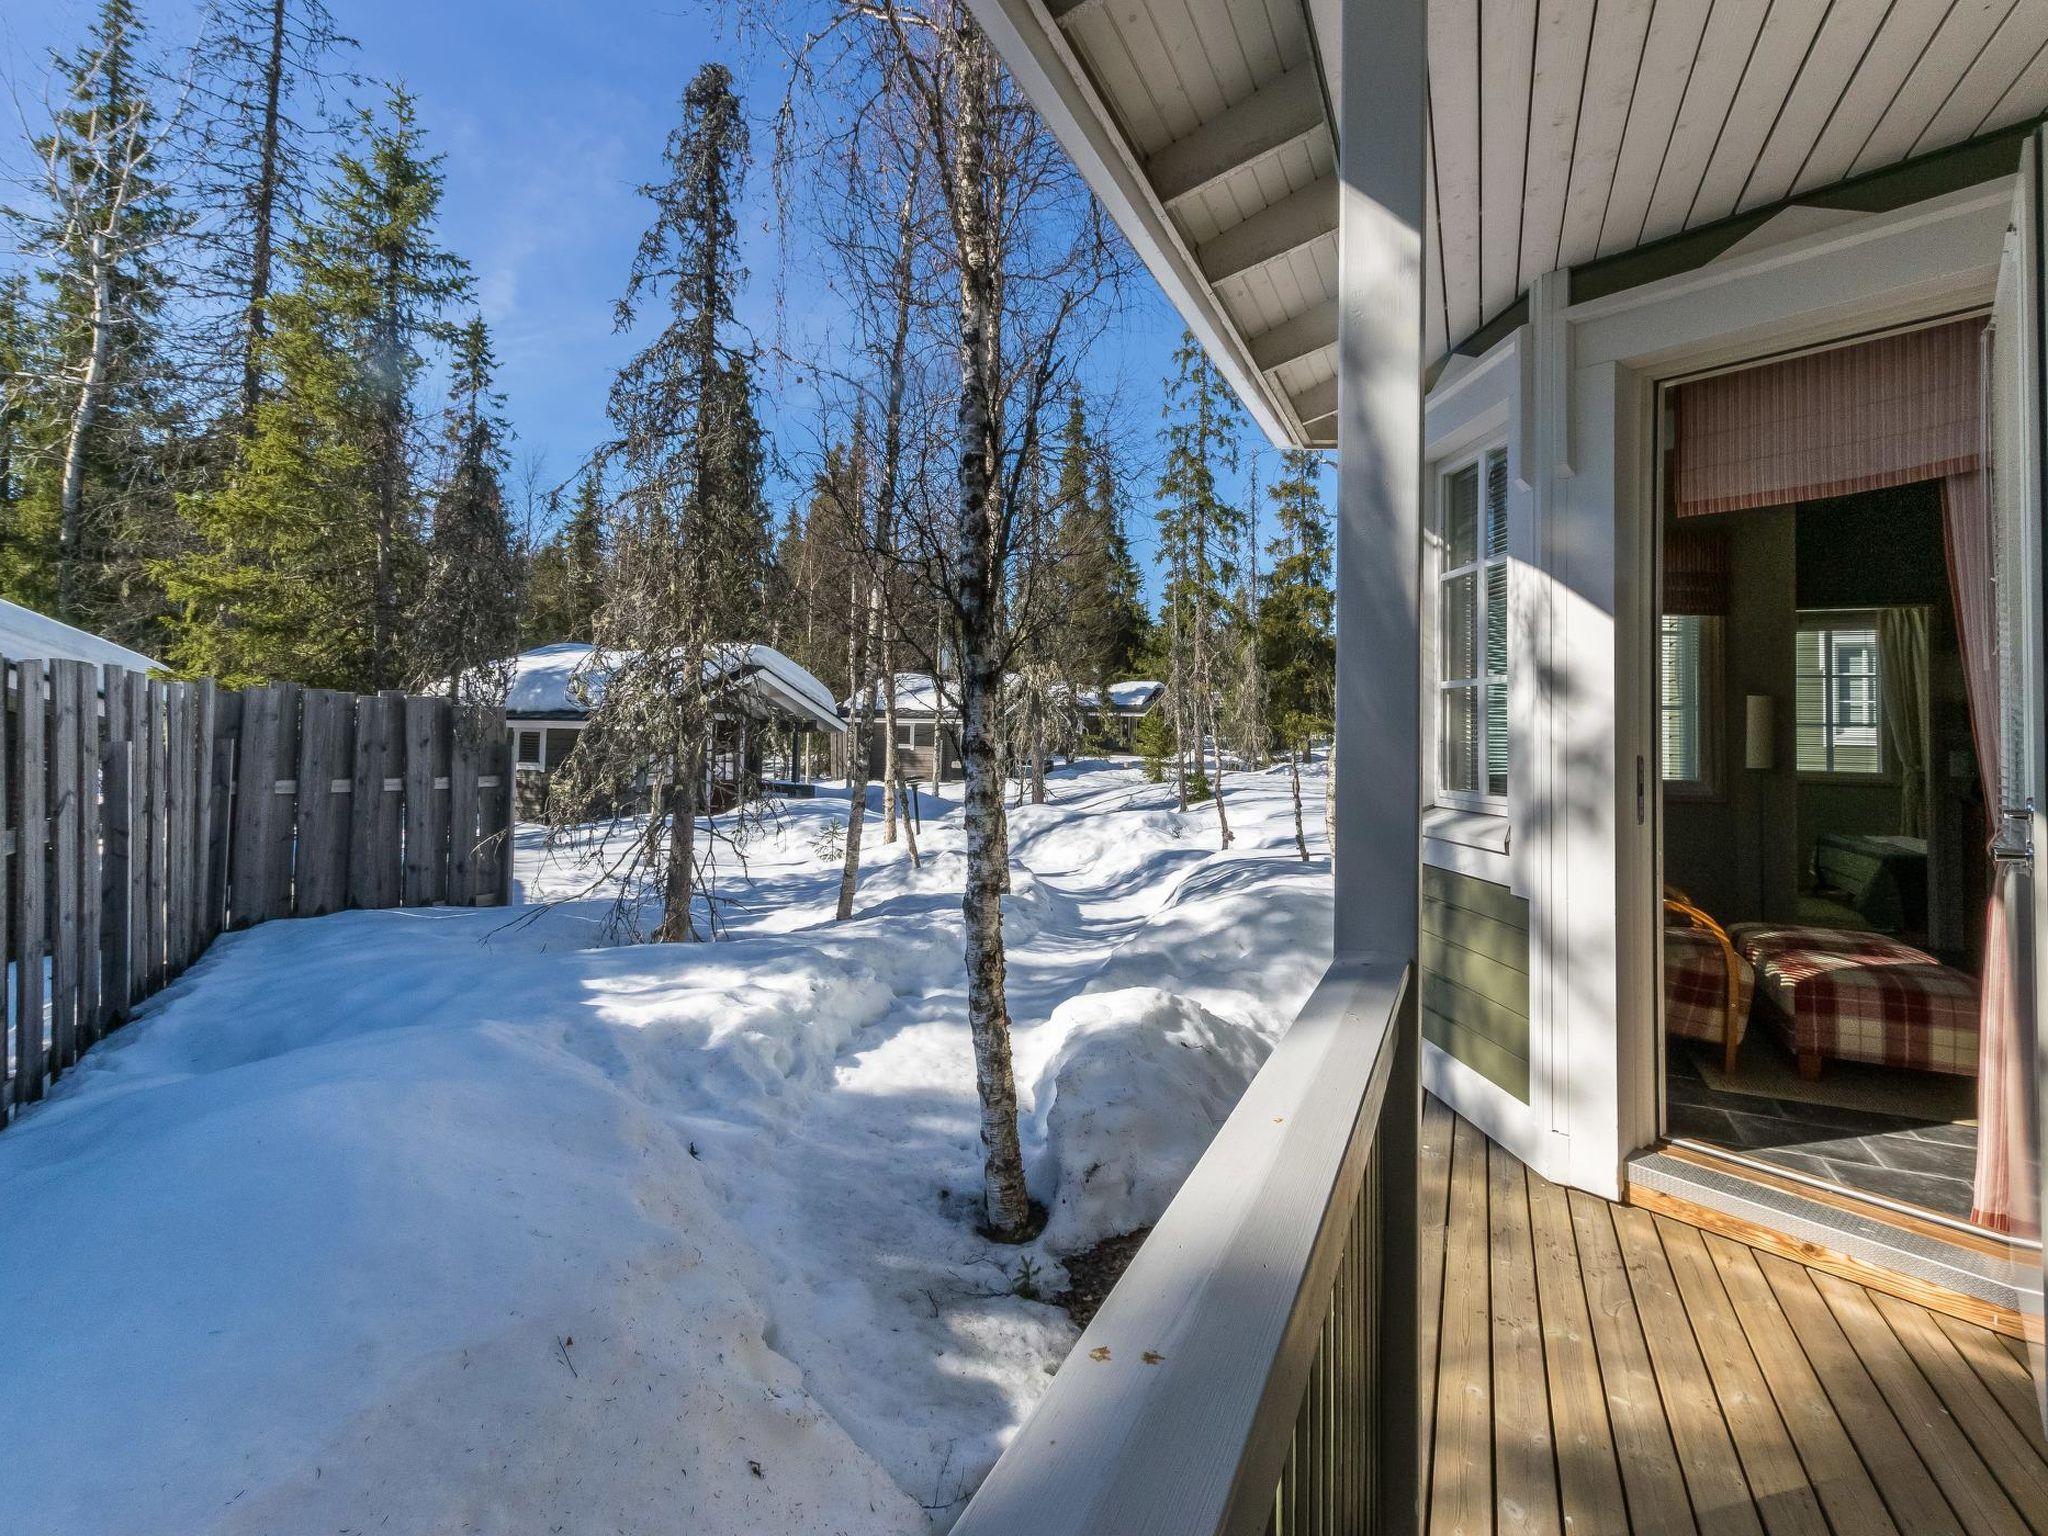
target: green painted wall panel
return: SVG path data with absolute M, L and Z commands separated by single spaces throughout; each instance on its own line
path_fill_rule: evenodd
M 1458 1060 L 1526 1103 L 1529 1096 L 1529 903 L 1505 887 L 1426 864 L 1422 874 L 1423 897 L 1421 955 L 1424 1036 Z

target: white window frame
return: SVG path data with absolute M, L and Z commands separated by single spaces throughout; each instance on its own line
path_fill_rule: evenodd
M 1432 801 L 1435 806 L 1505 816 L 1514 785 L 1515 767 L 1512 753 L 1515 656 L 1514 631 L 1515 497 L 1508 442 L 1504 436 L 1493 436 L 1435 465 L 1431 512 L 1426 538 L 1428 628 L 1424 640 L 1430 664 L 1430 736 L 1427 744 Z M 1453 689 L 1471 688 L 1477 696 L 1477 754 L 1482 785 L 1485 781 L 1489 742 L 1485 695 L 1488 683 L 1498 680 L 1507 696 L 1509 738 L 1506 794 L 1454 789 L 1445 783 L 1446 694 Z M 1472 679 L 1454 679 L 1443 676 L 1443 595 L 1448 582 L 1468 573 L 1475 575 L 1474 654 L 1481 671 Z M 1480 498 L 1476 559 L 1456 567 L 1446 567 L 1447 547 L 1444 525 L 1452 479 L 1467 470 L 1477 470 Z M 1506 671 L 1497 675 L 1485 671 L 1485 570 L 1498 564 L 1504 572 L 1508 631 Z M 1485 553 L 1484 525 L 1487 460 L 1499 455 L 1507 479 L 1502 550 L 1493 556 Z
M 1797 709 L 1797 674 L 1794 681 L 1794 726 L 1791 756 L 1794 769 L 1802 780 L 1878 785 L 1891 781 L 1894 776 L 1883 716 L 1883 691 L 1881 660 L 1874 660 L 1872 672 L 1873 710 L 1877 768 L 1867 771 L 1834 767 L 1812 768 L 1800 764 L 1799 720 Z M 1867 628 L 1875 634 L 1880 628 L 1881 610 L 1800 610 L 1795 623 L 1798 633 L 1817 632 L 1831 635 L 1838 631 Z M 1823 719 L 1822 726 L 1832 754 L 1832 720 Z M 1824 670 L 1823 677 L 1833 679 L 1845 675 Z M 1823 690 L 1828 697 L 1832 714 L 1832 690 Z
M 1657 763 L 1663 794 L 1670 799 L 1684 801 L 1714 800 L 1721 796 L 1723 784 L 1723 726 L 1722 697 L 1726 619 L 1719 615 L 1665 614 L 1659 617 L 1657 666 L 1655 675 L 1657 690 Z M 1666 622 L 1692 620 L 1700 623 L 1698 709 L 1699 777 L 1690 779 L 1666 777 L 1663 772 L 1664 722 L 1673 710 L 1663 695 L 1662 676 L 1663 626 Z

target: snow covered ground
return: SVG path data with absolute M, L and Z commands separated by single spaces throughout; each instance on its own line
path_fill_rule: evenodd
M 720 885 L 730 942 L 662 947 L 608 942 L 601 898 L 512 911 L 393 911 L 274 923 L 227 939 L 0 1139 L 0 1318 L 9 1319 L 0 1412 L 8 1459 L 2 1526 L 44 1536 L 107 1532 L 920 1532 L 949 1525 L 1075 1338 L 1064 1312 L 1029 1297 L 1058 1289 L 1057 1254 L 1153 1219 L 1321 971 L 1331 924 L 1319 778 L 1305 786 L 1315 861 L 1297 861 L 1285 771 L 1231 780 L 1232 851 L 1218 855 L 1213 809 L 1181 813 L 1131 766 L 1083 763 L 1053 776 L 1054 804 L 1013 811 L 1008 973 L 1027 1156 L 1053 1221 L 1037 1246 L 1003 1249 L 976 1236 L 979 1152 L 960 966 L 958 817 L 926 795 L 921 871 L 870 827 L 856 921 L 830 922 L 845 797 L 793 802 Z M 519 868 L 529 901 L 583 888 L 591 850 L 550 850 L 523 832 Z

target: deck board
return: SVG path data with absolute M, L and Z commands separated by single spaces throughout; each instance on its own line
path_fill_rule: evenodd
M 2038 1421 L 2024 1352 L 1996 1334 L 1686 1224 L 1553 1185 L 1431 1100 L 1423 1122 L 1423 1339 L 1431 1536 L 1507 1536 L 1511 1533 L 1754 1533 L 1758 1536 L 2021 1535 L 2048 1531 L 2048 1439 Z

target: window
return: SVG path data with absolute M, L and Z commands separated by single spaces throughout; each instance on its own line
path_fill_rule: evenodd
M 540 768 L 541 734 L 538 730 L 521 730 L 517 732 L 516 749 L 516 765 L 522 768 Z
M 551 771 L 560 768 L 575 747 L 581 733 L 573 729 L 552 728 L 547 730 L 545 740 L 545 765 Z
M 1801 615 L 1796 651 L 1797 765 L 1799 772 L 1875 776 L 1883 771 L 1880 723 L 1879 651 L 1876 622 L 1872 615 Z
M 1503 800 L 1508 790 L 1507 454 L 1497 447 L 1446 475 L 1441 483 L 1436 534 L 1438 641 L 1437 648 L 1439 793 L 1452 803 Z
M 934 725 L 930 722 L 899 721 L 897 729 L 897 744 L 899 749 L 930 748 L 934 743 Z
M 1716 785 L 1716 690 L 1719 669 L 1720 619 L 1701 615 L 1665 615 L 1661 621 L 1659 683 L 1660 739 L 1661 780 L 1672 789 L 1710 793 Z

